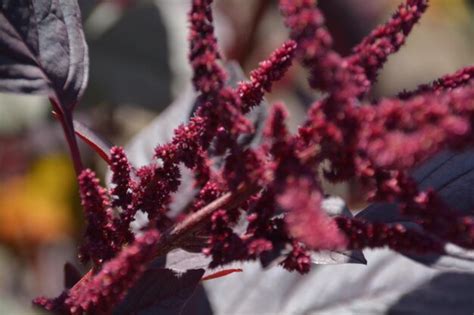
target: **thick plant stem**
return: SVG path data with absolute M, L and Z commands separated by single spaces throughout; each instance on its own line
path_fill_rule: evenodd
M 156 256 L 158 257 L 166 254 L 173 249 L 180 246 L 180 243 L 205 224 L 210 222 L 210 218 L 214 212 L 220 209 L 231 209 L 239 206 L 242 202 L 246 200 L 253 194 L 257 192 L 260 188 L 259 186 L 255 185 L 242 184 L 236 191 L 228 192 L 207 205 L 196 212 L 191 214 L 182 221 L 163 234 L 157 246 Z
M 60 122 L 64 132 L 71 156 L 76 174 L 78 177 L 84 168 L 81 157 L 74 129 L 73 124 L 72 114 L 68 111 L 64 111 L 58 104 L 55 100 L 51 99 L 52 105 L 55 111 L 55 115 Z

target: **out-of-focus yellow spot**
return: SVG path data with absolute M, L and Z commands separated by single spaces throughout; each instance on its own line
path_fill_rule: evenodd
M 58 240 L 71 233 L 73 228 L 73 224 L 71 194 L 74 189 L 75 177 L 71 164 L 67 157 L 63 155 L 52 155 L 39 159 L 33 166 L 30 172 L 23 176 L 12 178 L 0 184 L 0 241 L 19 246 L 32 246 Z
M 469 21 L 472 17 L 466 0 L 429 0 L 429 6 L 427 11 L 422 18 L 422 24 L 424 18 L 433 19 L 451 20 L 457 23 L 464 23 Z M 401 4 L 405 0 L 392 0 L 391 5 L 395 6 Z
M 429 3 L 430 6 L 427 13 L 433 17 L 445 17 L 456 20 L 459 22 L 466 22 L 470 17 L 470 13 L 469 9 L 465 0 L 431 0 Z

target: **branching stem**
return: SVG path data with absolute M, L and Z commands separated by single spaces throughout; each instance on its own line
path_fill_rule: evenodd
M 155 257 L 163 256 L 180 245 L 186 238 L 191 236 L 194 232 L 207 223 L 214 212 L 220 209 L 230 209 L 236 207 L 246 200 L 261 188 L 256 185 L 242 184 L 236 191 L 228 192 L 194 213 L 189 215 L 181 222 L 172 227 L 162 235 L 157 245 L 156 250 Z M 91 269 L 77 282 L 71 290 L 72 290 L 81 283 L 89 280 L 94 274 L 93 270 Z

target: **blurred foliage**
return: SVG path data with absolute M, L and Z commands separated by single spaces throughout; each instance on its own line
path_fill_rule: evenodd
M 402 90 L 411 88 L 419 84 L 431 81 L 445 73 L 450 73 L 460 68 L 474 63 L 474 15 L 474 11 L 468 6 L 468 2 L 464 0 L 432 0 L 425 16 L 422 17 L 421 22 L 417 25 L 404 46 L 398 53 L 390 57 L 388 62 L 382 70 L 377 88 L 376 97 L 395 94 Z M 391 4 L 380 17 L 381 21 L 387 16 L 400 1 L 390 0 Z
M 35 246 L 59 240 L 72 233 L 74 228 L 71 198 L 75 192 L 75 176 L 69 159 L 65 154 L 44 156 L 35 161 L 30 172 L 24 175 L 12 177 L 0 184 L 0 241 L 15 246 Z
M 470 0 L 432 0 L 430 6 L 431 6 L 430 10 L 432 11 L 427 13 L 433 16 L 437 15 L 438 16 L 447 16 L 451 17 L 455 19 L 465 19 L 472 18 L 472 12 L 469 11 L 470 8 L 469 5 Z
M 90 65 L 90 75 L 88 87 L 82 103 L 87 106 L 96 106 L 102 103 L 107 103 L 114 106 L 126 104 L 143 107 L 153 110 L 163 109 L 170 101 L 170 87 L 171 77 L 168 59 L 168 42 L 166 30 L 159 9 L 152 3 L 146 2 L 128 5 L 124 7 L 123 1 L 116 3 L 105 2 L 96 6 L 87 17 L 84 26 L 89 45 Z

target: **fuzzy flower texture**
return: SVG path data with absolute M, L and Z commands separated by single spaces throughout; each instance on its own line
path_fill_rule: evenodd
M 468 67 L 410 91 L 403 91 L 397 97 L 383 99 L 374 104 L 365 99 L 389 55 L 398 51 L 414 26 L 428 7 L 428 0 L 405 0 L 385 24 L 379 26 L 364 38 L 349 56 L 342 57 L 332 47 L 332 38 L 325 25 L 324 17 L 314 0 L 279 0 L 283 21 L 289 30 L 289 38 L 250 74 L 250 80 L 232 88 L 226 84 L 226 72 L 222 65 L 214 29 L 211 0 L 193 0 L 190 8 L 189 61 L 194 71 L 192 80 L 198 95 L 196 112 L 187 123 L 177 128 L 171 141 L 156 148 L 154 162 L 135 171 L 130 165 L 122 148 L 114 147 L 111 153 L 112 189 L 101 188 L 93 172 L 86 169 L 79 178 L 81 198 L 87 224 L 80 256 L 84 262 L 91 262 L 93 267 L 82 279 L 56 299 L 37 298 L 35 303 L 47 309 L 65 313 L 108 312 L 126 295 L 151 261 L 175 248 L 186 248 L 198 234 L 203 237 L 202 252 L 212 257 L 211 268 L 234 261 L 257 260 L 266 261 L 277 254 L 281 256 L 280 265 L 290 271 L 309 272 L 311 251 L 388 247 L 396 251 L 419 253 L 442 252 L 445 243 L 450 242 L 466 248 L 474 248 L 474 219 L 460 215 L 448 207 L 434 191 L 420 191 L 409 173 L 410 169 L 443 149 L 463 150 L 474 143 L 474 67 Z M 309 86 L 323 92 L 324 97 L 314 101 L 297 133 L 292 135 L 286 128 L 286 113 L 284 104 L 275 104 L 271 109 L 260 146 L 250 148 L 239 145 L 238 138 L 255 132 L 246 114 L 261 103 L 264 96 L 296 60 L 307 70 Z M 397 201 L 403 215 L 422 226 L 430 235 L 396 225 L 344 217 L 329 217 L 322 208 L 324 193 L 320 180 L 322 176 L 331 181 L 356 180 L 370 192 L 368 201 Z M 200 192 L 177 220 L 168 214 L 173 195 L 180 185 L 180 165 L 190 168 L 194 175 L 194 186 Z M 147 214 L 150 222 L 137 237 L 130 231 L 130 224 L 139 209 Z M 248 221 L 246 230 L 237 232 L 233 227 L 244 218 Z M 216 156 L 224 156 L 224 163 L 216 164 Z

